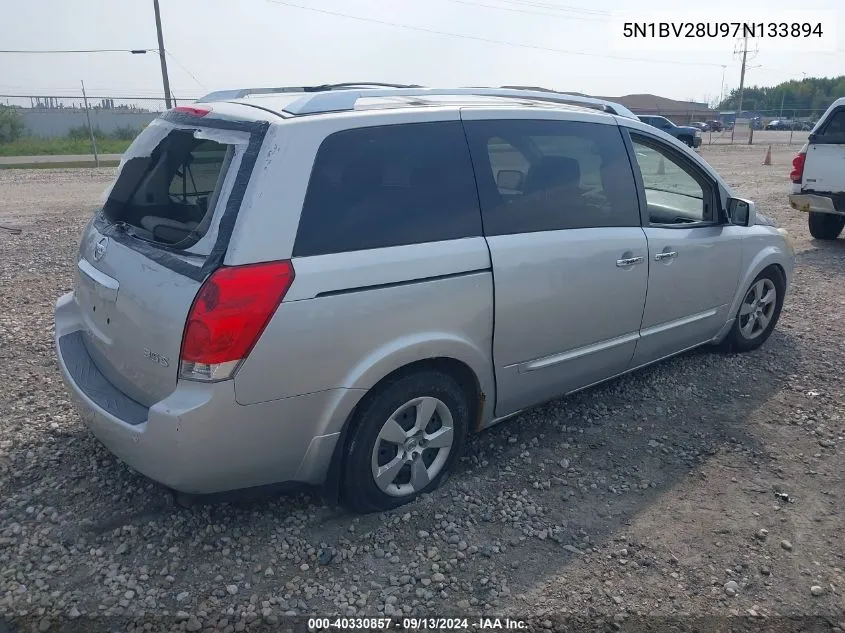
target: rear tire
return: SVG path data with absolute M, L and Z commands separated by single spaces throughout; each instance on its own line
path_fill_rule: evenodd
M 370 396 L 353 418 L 350 439 L 345 451 L 341 497 L 343 504 L 352 511 L 363 513 L 387 510 L 401 506 L 438 487 L 446 478 L 464 448 L 470 422 L 472 408 L 466 392 L 455 379 L 444 373 L 432 370 L 421 370 L 397 378 L 386 383 Z
M 824 240 L 834 240 L 840 235 L 845 225 L 845 216 L 825 213 L 809 212 L 808 223 L 810 232 L 813 238 Z
M 773 268 L 768 268 L 758 275 L 747 290 L 736 316 L 734 324 L 725 341 L 726 347 L 731 351 L 742 353 L 757 349 L 769 338 L 779 319 L 785 294 L 785 282 L 780 272 Z

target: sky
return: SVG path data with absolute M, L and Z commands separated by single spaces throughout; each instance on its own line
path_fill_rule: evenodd
M 649 93 L 682 100 L 711 101 L 739 85 L 740 68 L 735 39 L 711 40 L 706 48 L 674 39 L 658 50 L 620 40 L 621 20 L 662 20 L 679 22 L 690 19 L 681 0 L 588 0 L 160 0 L 165 45 L 172 93 L 178 98 L 195 98 L 213 90 L 246 87 L 317 84 L 347 81 L 378 81 L 438 86 L 477 85 L 530 85 L 603 96 Z M 152 0 L 30 0 L 17 3 L 0 24 L 0 50 L 53 50 L 158 48 Z M 0 52 L 0 95 L 78 95 L 81 79 L 91 96 L 134 97 L 162 95 L 161 71 L 157 52 L 137 56 L 126 52 L 27 54 Z M 789 79 L 845 74 L 845 33 L 828 52 L 815 52 L 795 41 L 787 46 L 783 41 L 753 40 L 745 85 L 773 85 Z M 808 0 L 800 4 L 803 17 L 824 9 L 824 36 L 829 39 L 845 27 L 845 3 L 840 0 Z M 795 10 L 795 0 L 744 0 L 743 14 L 765 22 Z M 690 3 L 690 9 L 705 6 L 707 20 L 731 21 L 737 2 Z

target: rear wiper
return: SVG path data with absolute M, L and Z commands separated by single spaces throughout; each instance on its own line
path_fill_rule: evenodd
M 124 221 L 118 221 L 112 225 L 116 231 L 123 233 L 129 236 L 137 239 L 141 239 L 135 232 L 133 226 Z

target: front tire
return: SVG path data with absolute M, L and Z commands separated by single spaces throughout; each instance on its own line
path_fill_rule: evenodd
M 754 280 L 744 296 L 732 328 L 726 340 L 727 348 L 736 352 L 747 352 L 758 348 L 769 338 L 779 319 L 785 294 L 785 282 L 779 271 L 773 268 L 765 270 Z
M 824 240 L 834 240 L 840 235 L 845 225 L 845 216 L 825 213 L 809 212 L 808 223 L 810 232 L 813 238 Z
M 344 505 L 352 511 L 364 513 L 392 509 L 408 503 L 424 493 L 434 490 L 445 480 L 464 447 L 471 417 L 470 401 L 464 389 L 450 376 L 439 371 L 421 370 L 389 381 L 372 394 L 353 418 L 351 436 L 345 454 L 341 497 Z
M 694 141 L 692 137 L 685 136 L 680 138 L 680 140 L 686 144 L 691 148 L 694 148 Z

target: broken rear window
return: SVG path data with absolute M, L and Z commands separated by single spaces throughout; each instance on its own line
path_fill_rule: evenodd
M 123 223 L 135 238 L 184 250 L 196 245 L 212 228 L 216 209 L 225 196 L 226 178 L 238 153 L 239 144 L 231 133 L 218 133 L 214 131 L 176 128 L 160 123 L 153 123 L 133 143 L 126 154 L 103 207 L 103 213 L 110 222 Z

